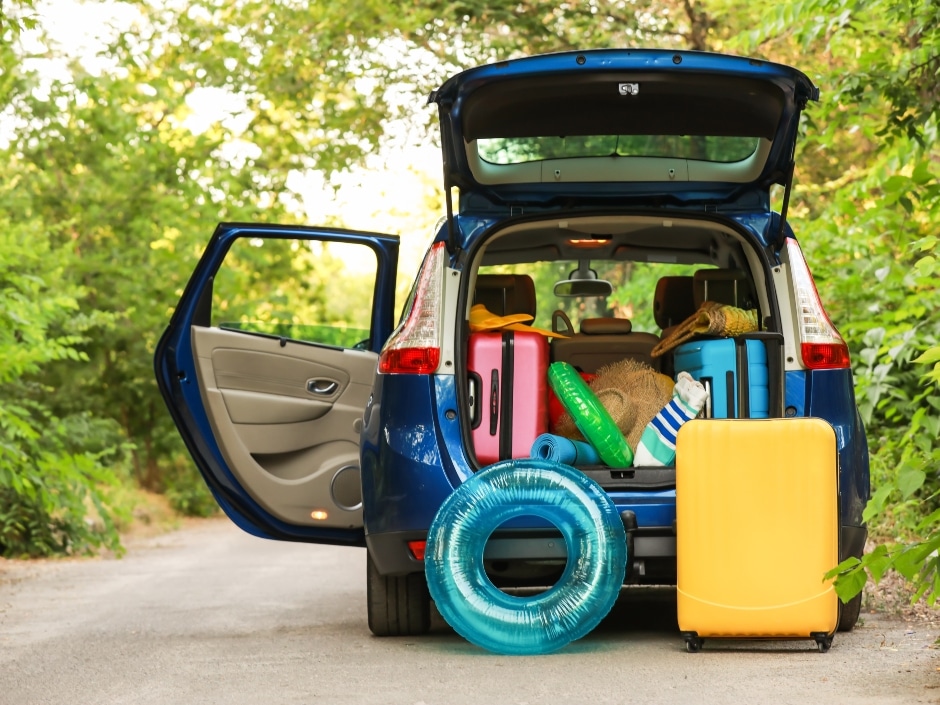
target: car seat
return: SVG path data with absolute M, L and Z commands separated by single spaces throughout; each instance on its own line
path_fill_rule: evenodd
M 693 314 L 698 308 L 694 296 L 694 281 L 692 276 L 667 276 L 659 279 L 655 287 L 653 306 L 654 320 L 661 330 L 661 337 L 665 338 L 676 327 Z
M 659 337 L 650 333 L 632 331 L 632 324 L 630 319 L 604 317 L 585 319 L 580 323 L 580 332 L 567 338 L 554 338 L 551 344 L 551 360 L 567 362 L 584 373 L 595 373 L 603 366 L 628 358 L 639 360 L 649 365 L 655 369 L 659 369 L 658 361 L 652 358 L 651 351 L 659 341 Z
M 757 309 L 757 302 L 752 285 L 746 273 L 739 269 L 703 269 L 695 272 L 693 276 L 693 297 L 696 310 L 705 301 L 713 301 L 718 303 L 731 305 L 743 309 Z
M 483 304 L 488 311 L 499 316 L 503 316 L 522 313 L 535 317 L 536 311 L 536 297 L 534 281 L 529 275 L 521 274 L 481 274 L 477 276 L 474 294 L 473 304 Z

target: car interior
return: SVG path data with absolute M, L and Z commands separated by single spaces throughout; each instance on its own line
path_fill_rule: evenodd
M 509 227 L 489 240 L 474 254 L 475 276 L 469 305 L 481 303 L 498 316 L 522 313 L 534 316 L 533 325 L 550 328 L 569 337 L 552 340 L 552 359 L 569 361 L 582 358 L 587 366 L 596 367 L 604 360 L 625 355 L 649 359 L 645 353 L 707 300 L 757 310 L 762 317 L 769 315 L 762 263 L 749 245 L 727 227 L 706 221 L 666 219 L 650 217 L 589 217 L 578 219 L 541 221 Z M 618 292 L 628 281 L 611 282 L 604 295 L 573 289 L 558 295 L 562 281 L 545 282 L 544 265 L 555 264 L 556 271 L 571 269 L 572 280 L 581 269 L 588 274 L 582 281 L 592 284 L 614 267 L 628 263 L 647 272 L 649 289 L 641 292 L 628 288 L 630 309 L 639 316 L 628 316 L 618 310 Z
M 673 378 L 671 355 L 653 356 L 653 349 L 707 300 L 758 311 L 763 320 L 769 316 L 763 269 L 754 249 L 726 227 L 702 220 L 667 220 L 645 216 L 632 218 L 600 217 L 536 222 L 510 227 L 485 243 L 472 257 L 478 266 L 469 305 L 482 304 L 497 316 L 532 315 L 532 326 L 562 334 L 549 338 L 549 363 L 566 362 L 587 375 L 623 359 L 633 359 Z M 620 278 L 608 282 L 604 276 Z

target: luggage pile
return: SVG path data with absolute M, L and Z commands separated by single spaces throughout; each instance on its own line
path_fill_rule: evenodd
M 812 418 L 783 419 L 783 336 L 756 330 L 756 322 L 733 313 L 723 318 L 715 314 L 720 307 L 703 305 L 689 325 L 680 326 L 654 350 L 654 356 L 669 355 L 672 378 L 643 364 L 628 360 L 618 369 L 600 368 L 597 373 L 580 375 L 567 362 L 550 362 L 550 344 L 544 330 L 477 331 L 470 335 L 468 356 L 471 384 L 474 447 L 481 464 L 529 456 L 582 467 L 676 466 L 678 619 L 688 652 L 700 651 L 705 638 L 806 638 L 815 640 L 820 651 L 828 651 L 838 623 L 840 603 L 831 585 L 821 576 L 839 562 L 838 467 L 835 432 L 827 422 Z M 630 404 L 630 388 L 605 387 L 604 374 L 645 381 L 644 404 Z M 718 328 L 715 321 L 731 321 L 732 330 Z M 556 395 L 567 413 L 559 413 Z
M 566 447 L 565 457 L 582 466 L 606 464 L 611 467 L 670 467 L 674 465 L 676 432 L 690 418 L 767 418 L 781 406 L 782 394 L 777 382 L 782 361 L 782 335 L 756 331 L 756 318 L 741 309 L 707 303 L 695 314 L 706 322 L 690 336 L 686 325 L 661 342 L 688 340 L 682 344 L 658 346 L 653 356 L 669 354 L 673 375 L 668 377 L 637 359 L 624 359 L 598 369 L 596 373 L 582 375 L 586 384 L 581 386 L 570 365 L 562 361 L 550 363 L 549 331 L 529 328 L 514 317 L 488 317 L 478 308 L 474 313 L 478 326 L 507 324 L 498 329 L 477 329 L 469 336 L 468 355 L 472 435 L 476 456 L 482 464 L 523 457 L 555 458 L 553 448 Z M 715 337 L 716 333 L 729 332 L 729 324 L 736 337 Z M 717 328 L 708 328 L 708 320 L 725 322 Z M 580 444 L 574 452 L 565 440 Z

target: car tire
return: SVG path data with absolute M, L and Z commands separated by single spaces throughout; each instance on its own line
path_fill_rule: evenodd
M 839 632 L 851 632 L 854 628 L 860 615 L 862 599 L 862 593 L 860 593 L 847 602 L 840 605 L 840 614 L 837 628 Z
M 380 574 L 371 556 L 367 553 L 367 600 L 368 624 L 372 633 L 377 636 L 409 636 L 427 633 L 430 627 L 430 597 L 424 573 L 417 573 L 395 576 L 388 576 Z
M 531 458 L 499 462 L 486 468 L 464 482 L 442 505 L 430 527 L 425 555 L 427 584 L 438 611 L 456 632 L 474 644 L 501 654 L 528 655 L 552 653 L 590 632 L 606 616 L 618 598 L 624 580 L 627 552 L 624 527 L 613 501 L 598 484 L 572 467 L 552 461 Z M 568 559 L 559 581 L 545 592 L 525 597 L 507 594 L 495 586 L 485 571 L 484 550 L 491 534 L 503 524 L 519 517 L 539 517 L 559 528 L 565 542 Z

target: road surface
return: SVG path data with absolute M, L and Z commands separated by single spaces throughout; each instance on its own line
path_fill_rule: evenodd
M 0 705 L 134 705 L 299 703 L 469 705 L 580 703 L 680 704 L 891 704 L 940 703 L 940 653 L 934 643 L 940 635 L 937 626 L 864 615 L 864 624 L 848 635 L 838 634 L 829 653 L 818 653 L 813 642 L 707 642 L 702 653 L 688 655 L 675 625 L 674 594 L 651 590 L 626 596 L 597 630 L 554 655 L 533 657 L 497 656 L 471 645 L 438 620 L 431 634 L 418 638 L 374 638 L 365 623 L 365 550 L 271 542 L 248 536 L 221 518 L 133 544 L 123 559 L 84 559 L 32 562 L 0 561 Z

